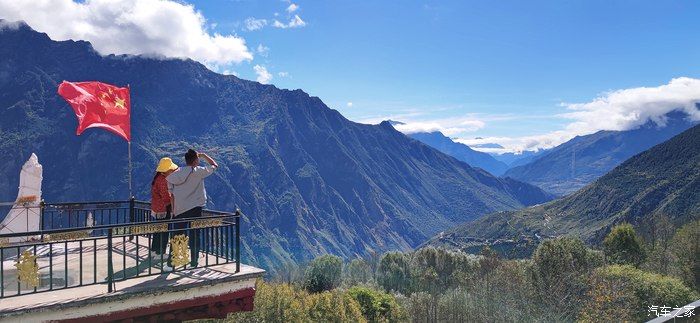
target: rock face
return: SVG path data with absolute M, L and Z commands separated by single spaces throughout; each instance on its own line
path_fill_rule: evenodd
M 434 238 L 426 244 L 472 249 L 484 244 L 495 244 L 503 250 L 507 249 L 517 255 L 524 251 L 531 251 L 538 241 L 544 238 L 562 235 L 571 235 L 579 237 L 592 244 L 600 243 L 613 225 L 625 222 L 632 223 L 643 236 L 649 233 L 657 216 L 667 216 L 671 223 L 678 226 L 700 218 L 700 124 L 681 133 L 673 138 L 629 159 L 604 176 L 571 195 L 545 204 L 520 210 L 495 213 L 457 227 Z
M 589 135 L 577 137 L 544 153 L 527 164 L 514 167 L 505 172 L 504 177 L 509 177 L 536 185 L 545 190 L 560 196 L 574 192 L 602 176 L 629 158 L 656 145 L 674 136 L 691 127 L 696 123 L 686 120 L 686 115 L 679 112 L 673 112 L 668 115 L 668 120 L 665 126 L 661 127 L 651 122 L 637 129 L 625 131 L 602 131 Z
M 473 167 L 478 167 L 483 169 L 494 175 L 498 176 L 502 174 L 508 169 L 508 165 L 495 159 L 494 157 L 486 153 L 473 150 L 467 145 L 455 142 L 438 131 L 434 132 L 422 132 L 410 134 L 409 136 L 426 144 L 440 151 L 468 164 Z
M 291 91 L 215 73 L 190 60 L 158 59 L 128 56 L 99 56 L 86 41 L 55 42 L 23 25 L 14 29 L 6 27 L 0 31 L 0 120 L 0 146 L 5 156 L 0 172 L 0 197 L 6 201 L 16 194 L 18 168 L 31 152 L 36 152 L 44 165 L 44 198 L 48 201 L 99 200 L 127 198 L 127 144 L 119 138 L 99 129 L 90 129 L 80 137 L 75 136 L 76 120 L 71 109 L 55 92 L 61 80 L 78 81 L 96 80 L 131 87 L 134 188 L 137 199 L 148 199 L 155 166 L 159 157 L 170 156 L 182 166 L 185 149 L 194 147 L 210 153 L 222 166 L 206 183 L 211 208 L 229 210 L 240 207 L 245 214 L 243 232 L 244 258 L 246 262 L 269 268 L 280 262 L 305 260 L 322 253 L 332 253 L 347 257 L 380 251 L 415 247 L 437 232 L 457 223 L 499 210 L 508 210 L 548 200 L 550 196 L 532 185 L 497 178 L 482 170 L 474 168 L 398 132 L 387 122 L 375 126 L 351 122 L 316 98 L 298 90 Z

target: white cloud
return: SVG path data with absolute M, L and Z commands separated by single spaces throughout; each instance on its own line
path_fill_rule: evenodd
M 244 29 L 249 31 L 258 30 L 263 28 L 267 26 L 268 24 L 276 28 L 284 29 L 291 28 L 298 28 L 306 26 L 306 22 L 297 14 L 291 15 L 298 11 L 300 7 L 296 4 L 289 1 L 285 1 L 290 5 L 285 9 L 288 14 L 287 17 L 291 17 L 288 23 L 284 23 L 277 19 L 272 20 L 271 22 L 266 19 L 259 19 L 252 17 L 245 19 L 244 24 Z M 277 12 L 274 12 L 274 17 L 278 17 L 281 15 Z
M 275 19 L 272 25 L 272 26 L 278 28 L 286 29 L 287 28 L 300 28 L 306 26 L 306 22 L 301 19 L 299 15 L 293 15 L 295 16 L 290 19 L 289 23 L 285 24 Z
M 256 49 L 256 52 L 260 55 L 264 57 L 267 57 L 269 53 L 269 47 L 259 44 Z
M 203 15 L 191 5 L 165 0 L 89 0 L 78 2 L 70 0 L 33 1 L 0 0 L 0 14 L 2 18 L 10 21 L 23 20 L 33 28 L 46 33 L 54 40 L 80 39 L 90 41 L 96 50 L 102 54 L 141 54 L 183 58 L 187 57 L 204 63 L 223 64 L 237 63 L 252 60 L 253 56 L 246 46 L 244 38 L 233 35 L 210 34 L 206 29 L 207 23 Z
M 267 69 L 263 66 L 259 65 L 254 65 L 254 70 L 257 76 L 256 80 L 261 83 L 263 84 L 267 84 L 271 81 L 273 77 L 271 73 L 269 73 Z
M 526 150 L 530 150 L 534 151 L 554 147 L 571 139 L 576 136 L 568 132 L 561 130 L 539 135 L 535 135 L 519 137 L 481 137 L 472 139 L 466 138 L 457 138 L 453 140 L 467 145 L 476 150 L 487 152 L 499 153 L 512 152 L 521 152 Z M 504 147 L 502 148 L 489 148 L 477 147 L 477 145 L 491 144 L 496 143 Z
M 352 107 L 353 106 L 353 102 L 347 102 L 346 106 L 348 107 Z
M 578 134 L 591 133 L 601 130 L 625 130 L 637 128 L 650 120 L 661 126 L 665 125 L 666 120 L 665 115 L 676 110 L 683 111 L 694 120 L 700 120 L 700 110 L 696 107 L 696 103 L 700 102 L 700 80 L 686 77 L 672 79 L 668 84 L 655 87 L 643 87 L 620 90 L 609 92 L 588 103 L 564 104 L 571 112 L 562 115 L 575 121 L 567 126 L 567 130 Z
M 297 15 L 295 15 L 288 25 L 291 28 L 302 27 L 306 26 L 306 22 L 305 22 Z
M 410 121 L 406 122 L 401 120 L 405 124 L 398 124 L 393 127 L 398 130 L 404 133 L 409 134 L 419 132 L 432 132 L 439 131 L 448 136 L 452 136 L 469 132 L 473 132 L 483 128 L 485 124 L 483 121 L 471 118 L 455 118 L 453 119 L 446 119 L 430 121 Z
M 662 127 L 667 122 L 666 115 L 674 111 L 681 111 L 691 120 L 700 122 L 700 109 L 696 106 L 700 101 L 700 79 L 681 77 L 672 80 L 667 84 L 656 87 L 640 87 L 606 92 L 588 103 L 561 104 L 562 110 L 558 115 L 486 115 L 474 114 L 451 118 L 430 119 L 428 114 L 423 109 L 409 113 L 386 116 L 377 116 L 358 120 L 362 123 L 375 124 L 385 120 L 402 121 L 404 125 L 394 125 L 397 130 L 407 133 L 439 131 L 450 137 L 459 137 L 454 140 L 468 145 L 477 150 L 495 153 L 533 151 L 555 147 L 577 136 L 590 134 L 603 130 L 621 131 L 634 129 L 651 121 Z M 521 119 L 543 119 L 544 117 L 569 120 L 560 130 L 518 137 L 500 136 L 470 138 L 475 134 L 469 134 L 484 128 L 487 124 L 511 123 Z M 484 148 L 477 145 L 498 144 L 505 148 Z
M 293 3 L 289 5 L 286 10 L 288 13 L 292 13 L 298 10 L 299 8 L 299 6 Z
M 3 20 L 1 21 L 0 22 L 0 31 L 1 31 L 6 28 L 13 30 L 16 30 L 22 26 L 22 22 L 20 21 L 11 21 Z M 0 19 L 3 19 L 1 16 Z
M 587 135 L 603 130 L 621 131 L 635 129 L 651 121 L 662 127 L 667 123 L 666 114 L 675 111 L 683 111 L 692 121 L 700 121 L 700 110 L 696 105 L 700 100 L 700 80 L 686 77 L 673 79 L 667 84 L 656 87 L 643 87 L 619 90 L 604 93 L 590 102 L 584 103 L 562 104 L 569 112 L 565 112 L 559 115 L 572 121 L 562 129 L 544 134 L 519 137 L 490 137 L 475 139 L 458 139 L 457 141 L 470 145 L 497 143 L 504 147 L 500 152 L 531 150 L 554 147 L 580 135 Z M 482 148 L 474 148 L 483 151 L 487 150 Z
M 287 72 L 281 71 L 283 72 L 278 72 L 278 76 L 281 77 L 288 77 L 290 76 L 288 72 Z
M 244 20 L 244 29 L 249 31 L 253 31 L 261 29 L 267 25 L 268 21 L 265 19 L 258 19 L 253 17 L 249 17 Z

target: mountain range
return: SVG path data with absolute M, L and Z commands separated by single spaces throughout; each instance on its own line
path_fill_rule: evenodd
M 101 56 L 85 41 L 55 41 L 23 24 L 11 27 L 0 23 L 0 80 L 0 147 L 5 155 L 0 172 L 0 199 L 7 201 L 15 197 L 20 167 L 33 151 L 44 166 L 43 196 L 48 202 L 127 199 L 127 143 L 116 136 L 100 129 L 90 129 L 80 136 L 75 136 L 76 118 L 69 106 L 55 92 L 60 81 L 99 81 L 131 88 L 134 193 L 137 199 L 149 199 L 151 179 L 158 159 L 169 155 L 182 166 L 184 153 L 190 146 L 208 153 L 221 165 L 216 173 L 207 179 L 208 207 L 223 210 L 243 209 L 243 261 L 267 268 L 286 262 L 304 261 L 321 254 L 330 253 L 347 257 L 398 249 L 404 250 L 417 246 L 436 233 L 458 223 L 500 210 L 511 210 L 548 201 L 551 196 L 535 186 L 509 179 L 501 179 L 440 152 L 395 130 L 387 121 L 374 126 L 351 122 L 316 98 L 298 90 L 286 90 L 213 72 L 193 60 L 151 58 L 138 56 Z
M 509 168 L 507 164 L 497 160 L 492 156 L 486 153 L 477 151 L 464 144 L 455 142 L 438 131 L 433 132 L 420 132 L 408 134 L 410 137 L 420 141 L 440 151 L 472 166 L 481 168 L 493 174 L 498 176 L 502 174 Z
M 527 164 L 531 162 L 548 152 L 548 149 L 540 149 L 536 151 L 527 150 L 517 153 L 512 152 L 500 153 L 493 153 L 491 154 L 495 159 L 504 163 L 508 166 L 508 169 Z
M 479 249 L 484 245 L 490 245 L 514 256 L 528 255 L 541 239 L 563 235 L 571 235 L 579 237 L 591 244 L 599 244 L 613 225 L 625 222 L 633 224 L 643 236 L 648 234 L 657 216 L 667 216 L 671 223 L 677 226 L 700 218 L 700 124 L 662 143 L 629 159 L 604 176 L 571 195 L 544 204 L 515 211 L 497 212 L 449 230 L 434 237 L 427 245 L 456 247 L 473 251 Z
M 686 114 L 679 112 L 672 112 L 666 116 L 666 121 L 664 125 L 658 125 L 651 121 L 636 129 L 621 131 L 600 131 L 593 134 L 575 137 L 567 142 L 545 152 L 528 163 L 508 169 L 502 176 L 509 177 L 536 185 L 545 190 L 560 196 L 572 193 L 599 178 L 627 159 L 668 139 L 691 127 L 696 123 L 686 119 Z

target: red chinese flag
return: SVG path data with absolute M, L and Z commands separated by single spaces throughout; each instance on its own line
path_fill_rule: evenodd
M 62 96 L 72 107 L 78 119 L 78 127 L 76 131 L 76 135 L 81 135 L 85 129 L 94 127 L 106 129 L 129 141 L 131 137 L 130 130 L 130 99 L 129 88 L 122 88 L 99 82 L 71 82 L 63 81 L 58 88 L 58 94 Z

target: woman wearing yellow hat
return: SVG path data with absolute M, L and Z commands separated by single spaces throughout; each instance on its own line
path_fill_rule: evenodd
M 179 168 L 168 156 L 160 159 L 156 172 L 151 184 L 151 189 L 152 197 L 151 202 L 152 216 L 157 220 L 167 220 L 171 218 L 172 206 L 172 196 L 168 189 L 166 177 Z M 162 263 L 169 238 L 168 232 L 160 232 L 153 235 L 150 249 L 152 258 L 159 258 Z M 163 264 L 165 270 L 170 270 L 173 268 L 166 268 L 167 264 Z

